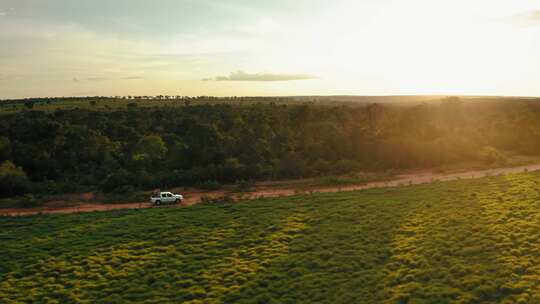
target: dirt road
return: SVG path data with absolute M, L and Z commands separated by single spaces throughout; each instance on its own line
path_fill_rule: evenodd
M 329 193 L 345 191 L 352 191 L 372 188 L 389 187 L 394 187 L 402 185 L 430 183 L 436 181 L 446 181 L 460 179 L 471 179 L 489 176 L 510 174 L 514 173 L 529 172 L 540 170 L 540 164 L 515 167 L 468 171 L 466 172 L 446 174 L 429 172 L 399 175 L 395 179 L 386 181 L 375 182 L 359 185 L 331 186 L 312 188 L 302 192 L 321 193 Z M 138 203 L 106 204 L 98 203 L 92 203 L 80 204 L 76 206 L 55 208 L 50 207 L 24 208 L 0 209 L 0 215 L 9 216 L 21 216 L 39 214 L 88 212 L 93 211 L 105 211 L 117 209 L 130 209 L 149 208 L 153 206 L 147 202 L 140 202 Z M 232 196 L 247 199 L 266 197 L 273 197 L 288 196 L 299 194 L 299 190 L 286 188 L 278 189 L 271 188 L 267 186 L 257 186 L 254 191 L 243 193 L 227 193 Z M 211 197 L 209 198 L 221 197 L 227 194 L 225 191 L 192 191 L 184 193 L 185 200 L 182 206 L 188 206 L 199 203 L 202 197 Z

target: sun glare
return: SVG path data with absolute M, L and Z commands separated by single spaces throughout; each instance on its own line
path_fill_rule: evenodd
M 208 94 L 213 95 L 243 94 L 248 95 L 345 94 L 363 95 L 420 94 L 424 93 L 540 96 L 536 79 L 540 79 L 540 23 L 535 14 L 540 6 L 536 1 L 526 0 L 506 1 L 502 0 L 452 1 L 341 0 L 330 2 L 290 3 L 280 8 L 274 5 L 246 7 L 238 4 L 204 5 L 198 20 L 185 15 L 168 18 L 154 12 L 155 16 L 135 6 L 124 12 L 125 17 L 108 16 L 109 23 L 89 16 L 69 15 L 52 9 L 44 11 L 42 18 L 34 19 L 35 12 L 26 7 L 5 8 L 0 5 L 0 40 L 10 44 L 0 52 L 0 86 L 5 97 L 76 95 L 111 95 L 132 93 L 151 94 L 162 93 L 194 95 Z M 272 84 L 259 77 L 248 83 L 239 83 L 235 80 L 219 83 L 210 81 L 240 70 L 249 75 L 265 74 L 280 81 Z M 282 75 L 310 75 L 300 80 Z M 124 79 L 140 80 L 135 87 Z

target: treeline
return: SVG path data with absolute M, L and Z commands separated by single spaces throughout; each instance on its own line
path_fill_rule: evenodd
M 221 97 L 207 96 L 193 96 L 171 95 L 141 96 L 130 95 L 125 96 L 102 96 L 80 97 L 49 97 L 35 98 L 13 99 L 0 100 L 0 110 L 3 108 L 15 107 L 19 105 L 24 105 L 27 109 L 32 109 L 37 105 L 64 105 L 75 104 L 83 102 L 87 102 L 91 105 L 104 104 L 112 105 L 116 102 L 135 101 L 133 102 L 144 101 L 149 101 L 158 103 L 164 101 L 176 102 L 182 105 L 190 105 L 194 103 L 241 103 L 245 102 L 250 103 L 260 103 L 264 102 L 271 103 L 289 103 L 297 101 L 311 101 L 317 98 L 307 100 L 303 97 L 294 98 L 288 97 L 280 97 L 236 96 Z
M 3 197 L 27 193 L 55 193 L 92 190 L 113 191 L 129 191 L 135 188 L 152 188 L 196 184 L 208 181 L 231 182 L 241 180 L 291 178 L 339 174 L 364 170 L 379 170 L 428 167 L 474 159 L 490 162 L 504 162 L 503 152 L 526 154 L 540 154 L 540 104 L 532 102 L 464 102 L 454 97 L 440 102 L 413 106 L 372 104 L 358 107 L 334 106 L 322 106 L 314 104 L 290 105 L 267 103 L 242 105 L 222 104 L 199 104 L 180 107 L 132 108 L 112 111 L 72 110 L 60 110 L 45 112 L 28 110 L 0 116 L 0 192 Z

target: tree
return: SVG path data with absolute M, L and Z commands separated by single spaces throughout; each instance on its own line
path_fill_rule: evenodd
M 24 103 L 24 104 L 28 109 L 32 109 L 34 106 L 34 101 L 32 100 L 26 100 Z
M 139 105 L 135 102 L 132 102 L 127 104 L 127 109 L 130 110 L 136 109 L 138 106 Z
M 149 135 L 141 138 L 137 144 L 134 151 L 133 156 L 133 160 L 158 160 L 163 158 L 167 152 L 167 148 L 164 141 L 160 136 L 156 135 Z
M 29 190 L 30 186 L 30 182 L 26 174 L 22 168 L 15 166 L 15 164 L 10 161 L 4 161 L 0 166 L 0 196 L 6 197 L 23 194 Z
M 118 170 L 107 176 L 100 186 L 100 189 L 105 192 L 111 192 L 130 184 L 131 179 L 129 173 L 125 170 L 120 168 Z
M 0 161 L 5 160 L 10 158 L 12 150 L 11 148 L 11 144 L 10 139 L 4 136 L 0 136 Z

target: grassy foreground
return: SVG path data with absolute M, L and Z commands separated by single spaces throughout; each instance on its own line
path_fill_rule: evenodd
M 540 173 L 526 173 L 517 175 L 334 194 L 321 194 L 258 200 L 247 203 L 196 206 L 178 209 L 156 209 L 15 218 L 0 218 L 0 303 L 118 303 L 135 302 L 158 303 L 508 303 L 539 303 L 540 297 Z

